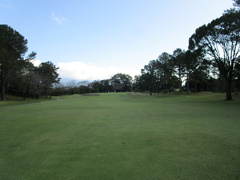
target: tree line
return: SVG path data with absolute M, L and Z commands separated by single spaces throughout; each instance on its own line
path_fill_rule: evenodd
M 132 78 L 129 74 L 118 73 L 114 75 L 109 79 L 99 80 L 92 81 L 94 82 L 82 81 L 78 82 L 74 81 L 75 80 L 69 82 L 64 85 L 59 83 L 54 88 L 52 92 L 52 94 L 57 96 L 59 95 L 63 95 L 67 94 L 70 95 L 75 94 L 94 93 L 99 93 L 106 92 L 104 93 L 111 92 L 128 92 L 133 90 L 132 87 Z
M 185 50 L 178 48 L 171 54 L 164 52 L 156 59 L 149 62 L 141 71 L 141 75 L 135 77 L 133 81 L 129 75 L 123 74 L 116 74 L 111 79 L 99 81 L 95 81 L 85 86 L 85 91 L 92 92 L 125 91 L 149 91 L 151 96 L 153 92 L 157 93 L 162 92 L 166 93 L 176 91 L 196 92 L 203 91 L 226 92 L 226 100 L 232 100 L 232 92 L 238 92 L 240 89 L 240 12 L 239 8 L 240 6 L 240 0 L 235 0 L 234 8 L 228 10 L 220 17 L 212 21 L 208 24 L 197 28 L 194 34 L 189 39 L 189 45 L 188 50 Z M 83 86 L 75 87 L 75 89 L 82 88 Z
M 82 82 L 77 83 L 71 82 L 66 85 L 59 84 L 58 69 L 54 64 L 49 61 L 41 64 L 36 68 L 31 61 L 37 56 L 35 52 L 31 53 L 28 57 L 23 58 L 27 50 L 27 41 L 24 37 L 7 25 L 0 25 L 0 75 L 1 99 L 5 101 L 5 92 L 22 96 L 24 100 L 27 97 L 35 97 L 57 95 L 96 92 L 106 92 L 149 91 L 151 96 L 152 93 L 180 91 L 192 92 L 205 91 L 226 92 L 226 100 L 232 100 L 232 92 L 240 90 L 240 0 L 234 0 L 234 4 L 235 8 L 225 11 L 223 15 L 207 24 L 197 28 L 195 32 L 189 39 L 189 45 L 187 50 L 179 48 L 175 49 L 172 54 L 164 52 L 158 56 L 158 58 L 149 62 L 141 71 L 141 75 L 133 77 L 126 74 L 118 73 L 109 79 L 90 82 L 92 83 Z
M 36 52 L 33 52 L 26 57 L 24 56 L 28 49 L 27 46 L 27 40 L 18 32 L 9 26 L 7 25 L 0 25 L 0 75 L 1 99 L 2 101 L 6 100 L 6 93 L 14 95 L 21 96 L 25 99 L 27 97 L 38 98 L 41 96 L 51 97 L 51 91 L 54 83 L 58 83 L 60 79 L 56 69 L 58 69 L 51 61 L 41 63 L 38 67 L 33 65 L 33 61 L 36 56 Z
M 226 92 L 226 100 L 232 100 L 232 91 L 240 91 L 240 9 L 239 11 L 240 4 L 240 0 L 235 0 L 234 6 L 237 7 L 226 11 L 221 17 L 211 21 L 209 24 L 197 28 L 194 34 L 189 39 L 189 46 L 187 51 L 179 48 L 174 51 L 173 54 L 163 53 L 155 60 L 150 61 L 142 70 L 142 75 L 136 78 L 138 89 L 148 89 L 150 93 L 162 91 L 165 92 L 170 92 L 176 90 L 180 91 L 183 90 L 183 79 L 185 82 L 185 91 L 189 92 L 206 91 L 217 91 Z

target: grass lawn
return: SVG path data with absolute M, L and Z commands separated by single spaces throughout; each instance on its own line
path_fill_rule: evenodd
M 65 96 L 58 100 L 16 105 L 10 104 L 0 104 L 0 180 L 57 179 L 110 180 L 163 180 L 167 179 L 174 180 L 208 180 L 236 180 L 240 179 L 240 100 L 235 100 L 230 102 L 224 101 L 225 94 L 203 93 L 188 95 L 156 95 L 152 96 L 130 95 L 123 93 L 106 93 L 99 96 Z

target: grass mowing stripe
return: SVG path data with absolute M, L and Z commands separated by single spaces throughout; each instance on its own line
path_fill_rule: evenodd
M 205 93 L 193 95 L 176 96 L 172 95 L 140 96 L 133 96 L 120 93 L 110 93 L 91 97 L 71 96 L 61 100 L 9 107 L 4 107 L 4 111 L 0 111 L 0 174 L 3 179 L 152 179 L 236 179 L 240 177 L 240 151 L 239 153 L 240 143 L 239 101 L 229 102 L 221 101 L 222 97 L 218 94 Z

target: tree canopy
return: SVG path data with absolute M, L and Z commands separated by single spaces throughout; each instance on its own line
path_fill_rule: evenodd
M 28 49 L 27 44 L 27 40 L 18 32 L 9 26 L 7 25 L 0 25 L 0 74 L 1 100 L 5 101 L 6 97 L 5 95 L 6 91 L 12 94 L 22 96 L 24 99 L 29 96 L 38 98 L 40 95 L 45 94 L 46 96 L 50 95 L 50 90 L 53 84 L 59 82 L 57 70 L 58 68 L 49 61 L 45 63 L 41 63 L 39 67 L 34 66 L 31 61 L 37 56 L 35 52 L 30 53 L 25 59 L 24 56 Z
M 132 77 L 126 74 L 118 73 L 116 74 L 110 79 L 110 83 L 113 88 L 114 91 L 123 91 L 121 92 L 131 91 L 131 85 Z
M 15 70 L 17 67 L 17 61 L 21 59 L 21 58 L 26 52 L 28 48 L 27 47 L 27 40 L 18 32 L 9 26 L 7 25 L 0 25 L 0 70 L 1 90 L 1 100 L 5 100 L 5 93 L 7 84 L 10 79 L 12 74 Z
M 219 18 L 216 19 L 207 25 L 204 25 L 198 28 L 194 34 L 190 37 L 189 42 L 189 49 L 194 51 L 197 50 L 201 50 L 205 55 L 208 59 L 215 62 L 219 70 L 220 74 L 226 81 L 226 99 L 231 101 L 232 97 L 231 92 L 233 78 L 237 75 L 238 71 L 236 67 L 239 63 L 240 48 L 239 44 L 240 40 L 240 12 L 239 11 L 235 12 L 230 12 L 225 14 Z

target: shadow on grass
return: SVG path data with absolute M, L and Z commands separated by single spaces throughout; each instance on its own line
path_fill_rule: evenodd
M 57 97 L 54 97 L 50 99 L 44 98 L 35 99 L 31 98 L 26 98 L 24 101 L 22 97 L 12 96 L 13 95 L 8 95 L 7 94 L 6 99 L 5 101 L 0 101 L 0 107 L 5 107 L 10 106 L 21 105 L 25 104 L 38 103 L 42 102 L 49 101 L 57 100 Z

